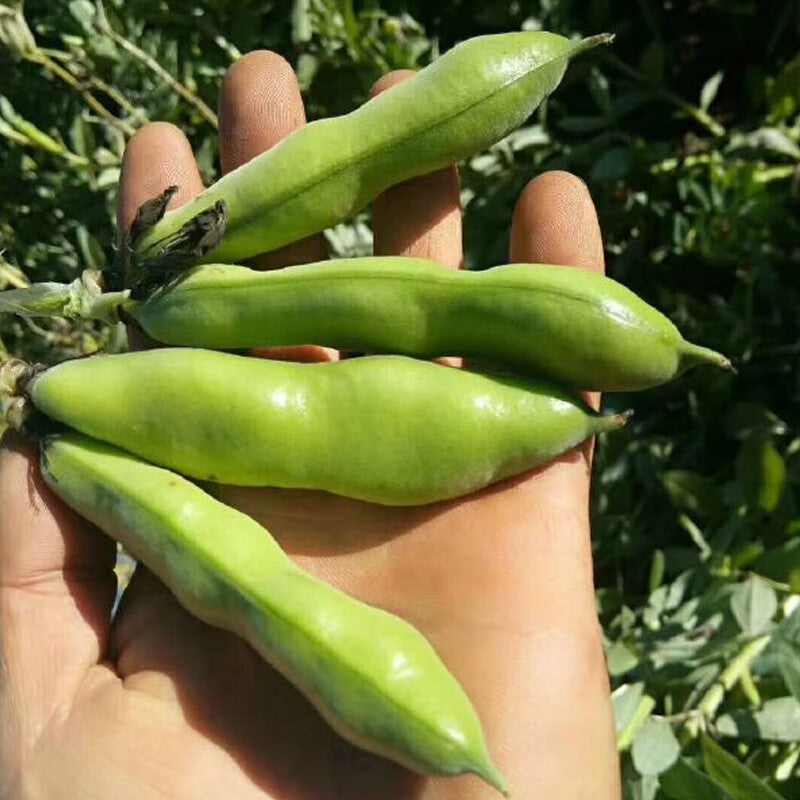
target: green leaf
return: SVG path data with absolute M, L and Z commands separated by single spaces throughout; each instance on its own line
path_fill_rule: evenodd
M 72 15 L 84 29 L 88 33 L 93 33 L 96 10 L 94 4 L 88 0 L 73 0 L 69 4 L 69 10 Z
M 105 254 L 99 242 L 90 234 L 85 226 L 81 225 L 77 227 L 76 234 L 83 262 L 86 268 L 101 270 L 106 264 L 106 259 Z
M 686 530 L 690 537 L 697 547 L 699 551 L 701 561 L 704 561 L 711 556 L 712 550 L 702 531 L 687 514 L 680 514 L 678 521 L 681 527 Z
M 786 686 L 796 700 L 800 701 L 800 648 L 794 643 L 779 635 L 774 641 L 778 666 L 780 672 Z
M 778 627 L 777 634 L 782 638 L 794 645 L 795 647 L 800 648 L 800 607 L 796 607 L 785 619 L 783 619 Z
M 0 94 L 0 116 L 12 124 L 16 121 L 19 117 L 10 101 L 4 96 Z
M 291 17 L 292 41 L 296 44 L 310 41 L 313 35 L 313 30 L 310 17 L 310 0 L 294 0 Z
M 718 71 L 705 82 L 700 93 L 700 107 L 703 111 L 707 111 L 715 99 L 724 76 L 724 71 Z
M 644 685 L 641 681 L 633 684 L 624 684 L 616 689 L 611 695 L 612 707 L 614 712 L 616 732 L 619 734 L 631 720 L 643 694 Z
M 756 150 L 764 150 L 800 161 L 800 149 L 793 139 L 776 127 L 763 127 L 746 133 L 738 133 L 732 136 L 730 144 L 731 151 L 743 148 L 748 148 Z
M 97 146 L 93 130 L 87 121 L 80 115 L 76 115 L 74 118 L 69 130 L 70 141 L 72 150 L 79 155 L 89 158 Z
M 35 39 L 26 21 L 22 8 L 22 0 L 6 0 L 0 6 L 0 43 L 10 50 L 15 57 L 29 57 L 37 52 L 37 47 Z
M 591 169 L 590 176 L 594 181 L 612 181 L 620 179 L 627 175 L 630 167 L 630 150 L 626 147 L 614 147 L 603 153 L 595 162 Z
M 647 78 L 649 82 L 655 85 L 662 83 L 664 75 L 665 55 L 663 45 L 657 41 L 653 41 L 648 45 L 643 54 L 640 61 L 640 67 L 642 72 Z
M 752 566 L 752 570 L 766 577 L 779 582 L 789 583 L 794 575 L 800 576 L 800 537 L 796 537 L 779 546 L 765 552 Z
M 651 717 L 641 727 L 634 738 L 631 749 L 632 760 L 637 771 L 643 776 L 652 775 L 659 775 L 674 764 L 680 753 L 680 747 L 669 723 L 661 719 Z
M 783 797 L 762 781 L 747 767 L 708 736 L 704 734 L 701 739 L 701 745 L 704 765 L 707 772 L 715 782 L 721 785 L 731 796 L 735 800 L 786 800 Z
M 768 83 L 768 99 L 772 115 L 779 119 L 786 119 L 793 115 L 800 106 L 800 55 L 798 55 L 786 65 L 776 78 Z
M 308 53 L 302 53 L 298 58 L 295 70 L 299 86 L 303 90 L 307 90 L 311 85 L 320 65 L 319 59 Z
M 87 50 L 94 58 L 111 62 L 119 61 L 120 53 L 114 41 L 107 36 L 100 36 L 95 33 L 88 39 L 87 46 Z
M 780 500 L 783 491 L 786 475 L 786 468 L 783 460 L 775 448 L 770 437 L 764 434 L 754 436 L 745 441 L 740 450 L 737 460 L 737 475 L 745 501 L 752 508 L 759 508 L 766 512 L 774 511 Z
M 714 481 L 699 474 L 688 470 L 672 470 L 664 474 L 663 479 L 664 486 L 676 508 L 706 517 L 711 516 L 719 510 L 720 506 L 719 494 Z
M 722 787 L 703 772 L 695 767 L 685 758 L 679 758 L 674 765 L 660 776 L 660 787 L 666 796 L 674 800 L 730 800 L 730 796 Z
M 563 130 L 569 133 L 588 133 L 602 130 L 609 126 L 609 120 L 605 117 L 594 115 L 573 115 L 561 118 L 558 122 L 558 126 Z
M 782 742 L 793 742 L 800 741 L 800 703 L 793 697 L 782 697 L 769 700 L 758 711 L 740 710 L 723 715 L 717 719 L 715 726 L 720 735 L 745 740 L 758 740 Z
M 521 128 L 511 133 L 506 139 L 514 152 L 519 152 L 528 148 L 535 147 L 542 147 L 548 145 L 551 140 L 547 131 L 541 125 L 533 125 Z
M 621 641 L 617 641 L 610 645 L 606 651 L 606 659 L 609 672 L 612 676 L 617 676 L 622 675 L 634 668 L 638 664 L 639 658 Z
M 119 182 L 120 170 L 117 166 L 111 168 L 103 169 L 97 177 L 97 184 L 98 188 L 104 188 L 116 186 Z
M 742 547 L 730 554 L 730 564 L 733 569 L 742 569 L 748 567 L 755 561 L 759 559 L 764 553 L 764 546 L 756 542 L 748 542 Z
M 665 569 L 665 559 L 664 552 L 660 549 L 656 549 L 653 554 L 653 558 L 651 564 L 649 579 L 648 584 L 650 594 L 657 589 L 663 581 Z
M 624 800 L 655 800 L 658 790 L 658 777 L 649 775 L 645 776 L 628 777 L 623 786 L 624 791 L 623 796 Z
M 734 587 L 730 602 L 732 612 L 742 631 L 749 636 L 757 636 L 765 630 L 776 613 L 778 608 L 777 596 L 773 588 L 762 579 L 756 576 L 751 577 Z

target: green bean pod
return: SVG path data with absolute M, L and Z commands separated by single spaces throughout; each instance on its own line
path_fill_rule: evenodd
M 349 742 L 426 775 L 452 776 L 472 771 L 505 794 L 505 782 L 489 758 L 479 720 L 468 698 L 426 639 L 404 620 L 360 602 L 309 575 L 294 565 L 264 528 L 244 514 L 221 503 L 184 478 L 140 460 L 113 447 L 70 432 L 43 440 L 41 447 L 41 471 L 49 486 L 70 506 L 122 544 L 160 578 L 186 609 L 202 620 L 239 635 L 305 694 L 328 723 Z
M 576 42 L 548 32 L 517 32 L 477 37 L 459 44 L 413 77 L 374 98 L 347 115 L 312 122 L 294 132 L 276 146 L 220 179 L 190 202 L 170 212 L 134 245 L 137 255 L 155 251 L 204 210 L 223 200 L 227 209 L 227 228 L 221 242 L 204 260 L 234 263 L 295 241 L 351 217 L 388 186 L 454 163 L 481 151 L 518 127 L 561 81 L 570 58 L 595 44 L 610 41 L 609 35 Z
M 27 383 L 26 396 L 49 418 L 194 478 L 229 484 L 314 489 L 388 505 L 416 505 L 464 495 L 506 477 L 537 467 L 596 433 L 623 425 L 626 415 L 601 416 L 564 391 L 542 383 L 496 377 L 398 356 L 378 356 L 321 364 L 287 363 L 194 349 L 163 349 L 66 361 L 35 376 Z
M 126 312 L 153 338 L 171 345 L 224 349 L 282 345 L 317 344 L 362 352 L 403 354 L 416 357 L 461 356 L 520 373 L 550 378 L 567 386 L 587 390 L 618 391 L 639 390 L 667 382 L 694 364 L 707 363 L 730 368 L 728 360 L 717 352 L 686 342 L 671 321 L 628 289 L 610 278 L 583 270 L 546 265 L 512 264 L 477 272 L 447 270 L 428 260 L 396 257 L 341 259 L 265 272 L 219 264 L 200 266 L 174 285 L 144 301 L 127 303 Z

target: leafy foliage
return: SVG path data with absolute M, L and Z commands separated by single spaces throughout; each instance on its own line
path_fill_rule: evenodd
M 545 28 L 571 36 L 616 31 L 616 46 L 573 64 L 562 87 L 522 129 L 462 167 L 467 263 L 477 269 L 506 261 L 510 213 L 523 186 L 546 169 L 568 169 L 588 181 L 603 223 L 609 272 L 669 315 L 685 334 L 735 358 L 738 377 L 699 369 L 669 386 L 629 398 L 606 397 L 609 407 L 635 406 L 636 420 L 598 448 L 593 504 L 598 606 L 604 628 L 627 798 L 684 800 L 800 796 L 800 457 L 800 280 L 800 91 L 799 10 L 792 0 L 777 1 L 768 15 L 757 3 L 541 0 L 524 3 L 320 0 L 176 0 L 168 5 L 157 0 L 47 2 L 0 0 L 0 72 L 6 76 L 0 107 L 0 237 L 0 285 L 73 278 L 83 266 L 100 266 L 113 256 L 115 188 L 126 138 L 148 119 L 170 120 L 188 132 L 206 180 L 214 179 L 216 167 L 215 94 L 225 70 L 239 54 L 258 47 L 273 48 L 293 62 L 312 118 L 345 112 L 364 100 L 371 83 L 388 69 L 420 67 L 461 38 L 499 30 Z M 117 344 L 112 332 L 93 326 L 39 325 L 2 318 L 0 332 L 5 349 L 47 362 Z M 370 248 L 368 215 L 328 233 L 334 253 L 362 253 Z

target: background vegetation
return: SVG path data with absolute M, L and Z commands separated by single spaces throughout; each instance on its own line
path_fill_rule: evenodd
M 216 171 L 216 91 L 223 73 L 239 54 L 260 46 L 282 52 L 296 66 L 311 118 L 345 112 L 363 101 L 372 81 L 389 68 L 422 66 L 461 38 L 487 32 L 539 27 L 575 37 L 607 30 L 618 33 L 615 47 L 574 64 L 558 93 L 522 129 L 462 167 L 469 266 L 486 267 L 506 260 L 509 213 L 520 190 L 531 177 L 547 169 L 569 169 L 586 180 L 597 202 L 605 234 L 609 272 L 669 314 L 688 337 L 726 352 L 739 364 L 738 377 L 703 369 L 645 395 L 605 400 L 610 407 L 634 404 L 636 420 L 599 449 L 594 494 L 594 534 L 599 607 L 605 633 L 627 798 L 705 800 L 800 797 L 800 429 L 800 207 L 800 6 L 791 0 L 624 0 L 428 1 L 281 0 L 106 0 L 104 7 L 89 0 L 28 0 L 23 13 L 16 0 L 0 0 L 0 249 L 0 287 L 42 280 L 72 280 L 83 266 L 100 266 L 113 255 L 115 190 L 125 141 L 146 119 L 168 119 L 188 132 L 207 181 Z M 3 351 L 48 361 L 119 344 L 117 334 L 92 325 L 40 324 L 5 318 L 0 321 Z M 364 253 L 371 247 L 367 216 L 328 233 L 335 253 Z

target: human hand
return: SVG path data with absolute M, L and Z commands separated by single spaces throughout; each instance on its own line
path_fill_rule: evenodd
M 0 602 L 2 756 L 11 797 L 183 799 L 218 797 L 328 800 L 350 798 L 490 798 L 493 792 L 474 777 L 426 780 L 347 744 L 324 723 L 303 697 L 237 637 L 194 620 L 147 570 L 137 569 L 114 622 L 109 622 L 114 590 L 114 544 L 54 498 L 39 478 L 34 447 L 9 437 L 0 458 Z M 619 781 L 606 674 L 594 604 L 587 506 L 590 448 L 566 455 L 545 468 L 460 500 L 417 508 L 385 508 L 313 492 L 213 487 L 215 494 L 261 520 L 301 566 L 360 599 L 398 614 L 422 630 L 465 688 L 483 721 L 489 748 L 517 798 L 618 798 Z M 225 172 L 259 154 L 305 121 L 302 103 L 292 69 L 276 55 L 259 51 L 239 60 L 226 77 L 220 98 L 221 160 Z M 547 173 L 531 183 L 522 194 L 514 214 L 510 261 L 561 263 L 602 270 L 602 246 L 594 208 L 583 183 L 564 173 Z M 451 168 L 392 188 L 374 203 L 375 253 L 427 257 L 453 269 L 462 262 L 458 174 Z M 202 187 L 187 139 L 172 126 L 154 123 L 137 132 L 126 153 L 120 190 L 120 227 L 125 228 L 140 204 L 173 183 L 181 187 L 175 202 L 185 202 Z M 259 264 L 271 267 L 325 258 L 322 237 L 314 237 L 263 257 Z M 283 356 L 337 358 L 331 351 L 307 347 Z M 377 91 L 408 75 L 401 73 L 382 78 Z

